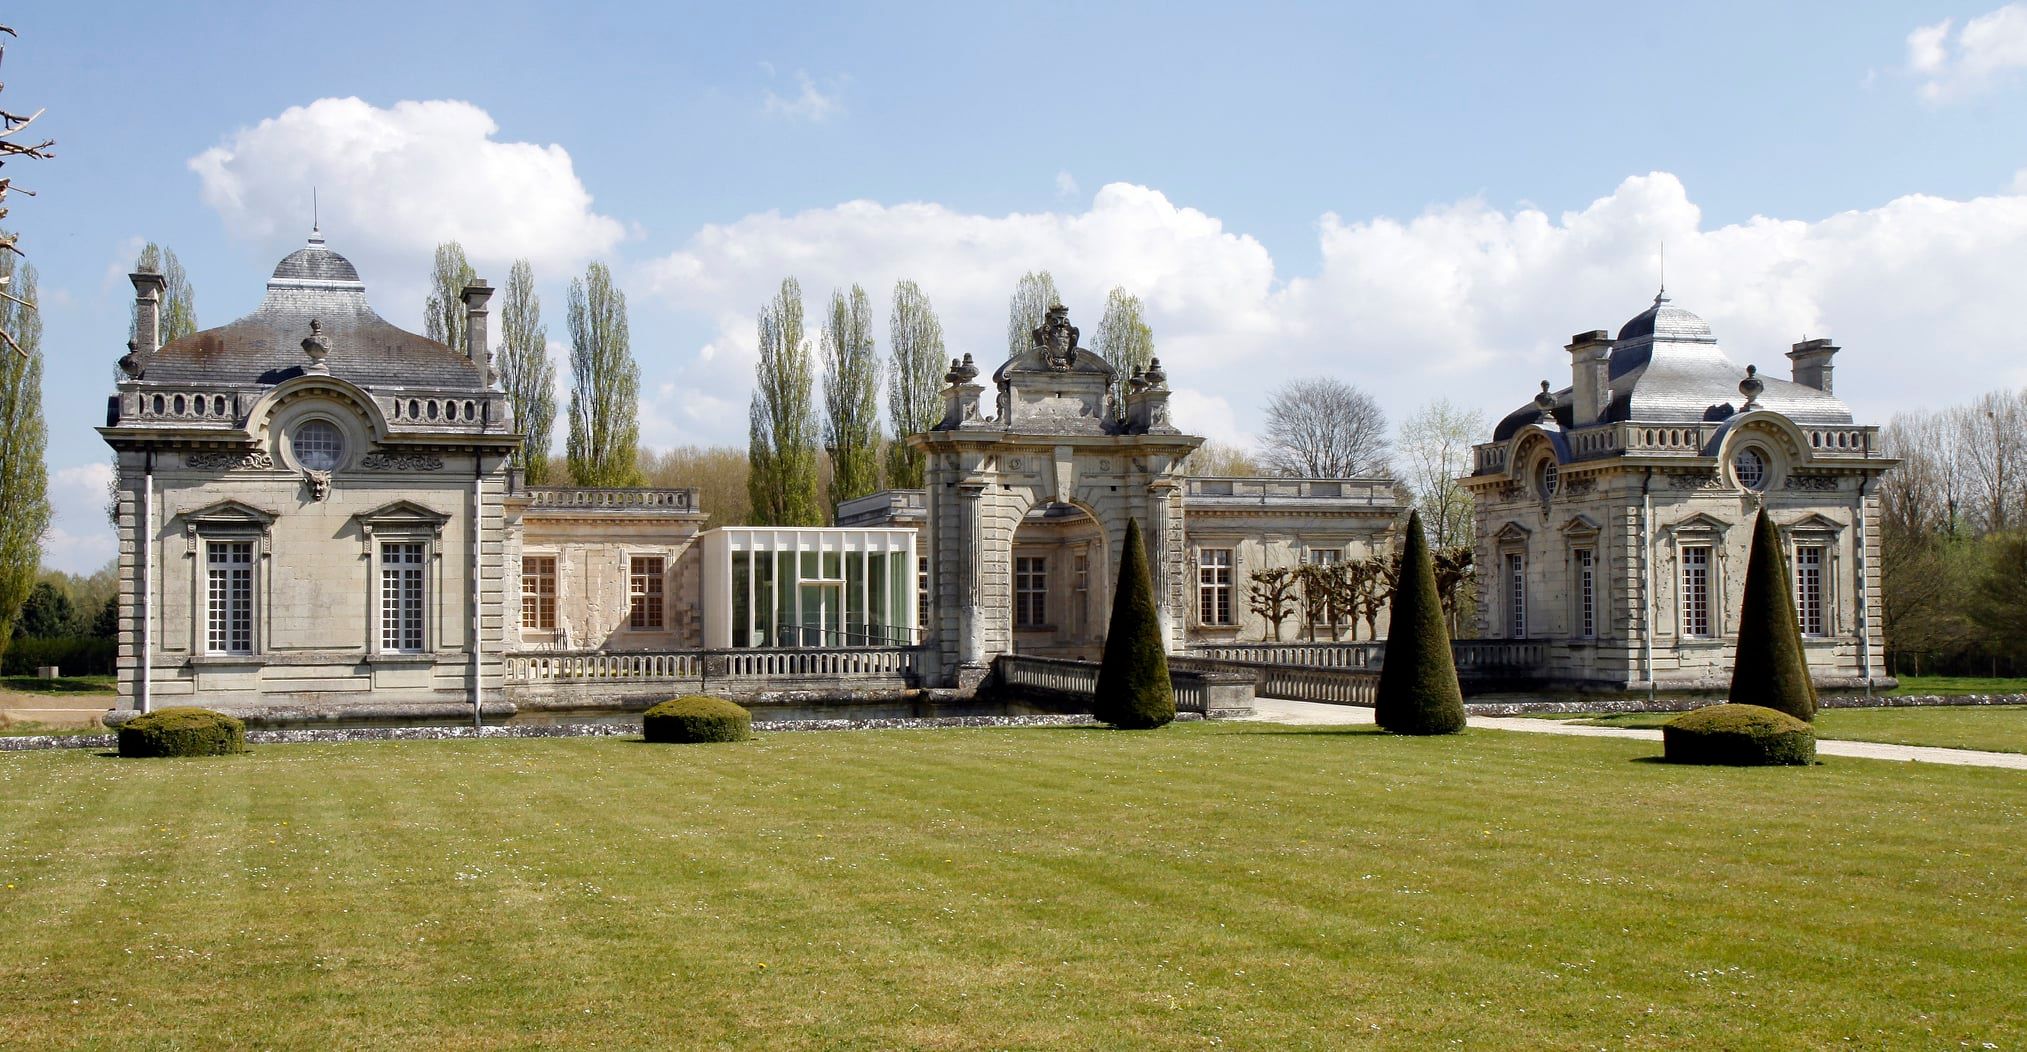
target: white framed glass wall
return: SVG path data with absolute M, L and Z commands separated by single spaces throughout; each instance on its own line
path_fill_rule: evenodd
M 916 531 L 905 528 L 810 528 L 724 527 L 704 533 L 704 644 L 707 648 L 840 647 L 911 646 L 919 640 Z

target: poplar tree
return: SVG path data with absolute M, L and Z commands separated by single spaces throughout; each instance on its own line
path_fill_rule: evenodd
M 830 507 L 880 489 L 880 476 L 878 400 L 880 365 L 872 331 L 869 299 L 861 286 L 853 285 L 849 293 L 834 292 L 822 339 L 825 358 L 824 394 L 826 414 L 824 439 L 832 467 L 828 497 Z
M 556 406 L 554 395 L 555 367 L 547 353 L 547 330 L 541 319 L 540 301 L 535 291 L 531 264 L 522 258 L 511 265 L 502 311 L 500 373 L 502 387 L 525 438 L 518 455 L 528 484 L 537 486 L 546 482 Z
M 45 457 L 47 434 L 41 403 L 43 363 L 41 350 L 42 320 L 33 305 L 37 299 L 37 271 L 11 252 L 0 251 L 0 285 L 9 295 L 0 299 L 0 332 L 8 333 L 19 353 L 0 354 L 0 656 L 5 654 L 17 614 L 35 585 L 41 554 L 41 540 L 51 521 Z M 0 232 L 0 243 L 9 236 Z
M 1055 284 L 1049 272 L 1044 270 L 1039 272 L 1027 272 L 1020 278 L 1010 299 L 1008 329 L 1008 352 L 1010 358 L 1025 352 L 1033 346 L 1033 331 L 1042 325 L 1049 307 L 1060 302 Z
M 165 286 L 159 312 L 160 344 L 165 346 L 172 341 L 195 333 L 199 329 L 194 302 L 194 287 L 190 284 L 187 273 L 174 251 L 149 241 L 139 253 L 133 268 L 136 272 L 153 272 L 163 275 Z M 138 339 L 137 320 L 130 320 L 130 339 Z
M 462 300 L 462 290 L 476 279 L 476 273 L 469 264 L 464 251 L 457 241 L 439 243 L 435 250 L 429 293 L 425 302 L 424 333 L 429 339 L 446 344 L 460 353 L 464 352 L 467 321 Z
M 915 282 L 903 280 L 895 286 L 890 319 L 891 362 L 888 392 L 888 407 L 893 436 L 887 452 L 887 485 L 896 488 L 921 488 L 925 483 L 925 464 L 923 454 L 906 443 L 906 437 L 933 427 L 942 417 L 941 386 L 946 369 L 943 330 L 930 302 Z
M 1128 380 L 1135 371 L 1146 368 L 1155 355 L 1153 334 L 1145 322 L 1141 299 L 1116 286 L 1109 294 L 1095 340 L 1095 350 L 1114 368 L 1116 375 L 1112 391 L 1116 413 L 1123 418 L 1125 412 Z
M 568 465 L 573 482 L 581 486 L 633 486 L 641 484 L 638 463 L 638 368 L 631 354 L 624 292 L 613 286 L 610 273 L 604 263 L 591 263 L 583 279 L 573 279 L 569 287 L 566 321 L 571 343 L 572 390 L 569 410 Z
M 803 309 L 799 284 L 792 277 L 784 279 L 776 297 L 761 309 L 758 319 L 758 357 L 755 386 L 749 413 L 749 488 L 755 525 L 806 526 L 824 523 L 818 504 L 817 437 L 819 429 L 813 402 L 813 359 L 803 331 Z

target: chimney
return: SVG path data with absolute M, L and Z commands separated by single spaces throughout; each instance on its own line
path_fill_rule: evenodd
M 1834 356 L 1840 349 L 1826 337 L 1795 343 L 1787 356 L 1791 360 L 1792 378 L 1795 383 L 1817 389 L 1827 393 L 1833 393 L 1832 377 Z
M 494 292 L 483 279 L 475 279 L 462 290 L 461 298 L 467 310 L 466 355 L 478 366 L 483 382 L 489 387 L 493 381 L 488 329 L 489 310 L 486 304 Z
M 1571 356 L 1572 384 L 1571 424 L 1573 429 L 1593 425 L 1600 420 L 1609 401 L 1609 360 L 1613 342 L 1607 330 L 1594 330 L 1574 335 L 1566 349 Z
M 139 362 L 144 362 L 160 348 L 160 313 L 166 282 L 162 274 L 151 271 L 140 271 L 129 275 L 136 292 L 135 317 L 136 345 L 131 352 Z

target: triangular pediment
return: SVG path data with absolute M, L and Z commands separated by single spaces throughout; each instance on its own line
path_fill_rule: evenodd
M 1734 524 L 1705 513 L 1699 512 L 1667 527 L 1674 533 L 1707 531 L 1721 533 L 1727 532 Z
M 1493 539 L 1498 542 L 1515 543 L 1525 542 L 1531 534 L 1531 530 L 1517 522 L 1509 521 L 1493 534 Z
M 1584 514 L 1577 514 L 1572 517 L 1559 528 L 1565 534 L 1594 534 L 1600 531 L 1600 525 L 1589 516 Z
M 1783 530 L 1791 532 L 1823 532 L 1836 533 L 1846 529 L 1845 525 L 1818 513 L 1812 513 L 1797 521 L 1783 526 Z
M 371 526 L 422 525 L 439 528 L 451 518 L 450 514 L 441 512 L 405 498 L 353 516 L 356 521 Z
M 277 514 L 253 506 L 237 500 L 227 499 L 190 511 L 182 513 L 181 517 L 187 524 L 214 527 L 240 526 L 266 528 L 276 520 Z

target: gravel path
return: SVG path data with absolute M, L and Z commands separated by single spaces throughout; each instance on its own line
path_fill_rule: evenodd
M 2009 753 L 1838 740 L 1818 740 L 1818 755 L 2027 770 L 2027 754 Z M 1300 725 L 1368 725 L 1374 722 L 1371 708 L 1265 698 L 1257 698 L 1252 721 Z M 1513 717 L 1473 716 L 1467 718 L 1469 727 L 1522 732 L 1629 739 L 1660 743 L 1660 730 L 1610 727 L 1575 726 L 1570 721 Z

